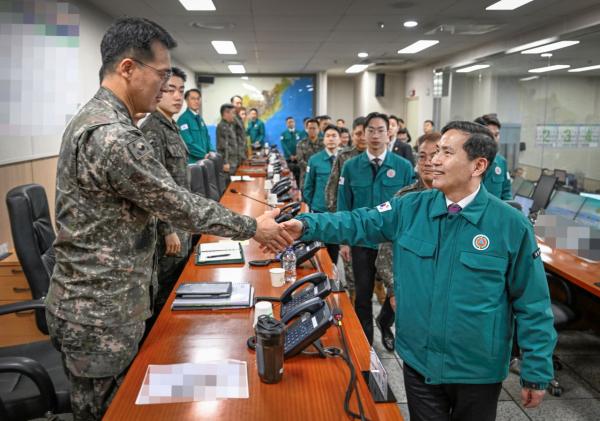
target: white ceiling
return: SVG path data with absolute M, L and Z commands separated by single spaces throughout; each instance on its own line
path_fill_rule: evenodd
M 491 42 L 516 36 L 547 25 L 558 25 L 561 19 L 582 14 L 588 9 L 598 5 L 598 0 L 536 0 L 514 11 L 486 11 L 485 7 L 496 0 L 413 0 L 409 1 L 373 0 L 213 0 L 217 10 L 213 12 L 187 12 L 177 0 L 86 0 L 113 17 L 126 16 L 141 16 L 156 21 L 170 31 L 180 45 L 172 54 L 180 62 L 197 72 L 210 74 L 229 73 L 226 65 L 230 62 L 243 62 L 248 73 L 310 73 L 326 70 L 338 73 L 347 67 L 360 61 L 355 55 L 360 51 L 369 51 L 369 59 L 376 63 L 388 63 L 391 70 L 399 70 L 439 60 L 447 56 Z M 395 52 L 419 39 L 438 39 L 441 43 L 418 54 L 401 57 Z M 232 40 L 238 51 L 237 56 L 219 56 L 212 47 L 210 40 Z M 478 35 L 462 35 L 455 32 L 475 28 L 471 25 L 490 25 L 496 30 Z M 191 27 L 192 22 L 226 27 L 222 30 Z M 403 28 L 403 22 L 410 19 L 419 21 L 419 27 L 409 29 Z M 386 25 L 382 30 L 378 26 L 379 21 Z

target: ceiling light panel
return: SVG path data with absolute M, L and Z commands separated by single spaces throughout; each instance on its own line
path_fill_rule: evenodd
M 216 9 L 212 0 L 179 0 L 179 1 L 187 11 L 212 11 L 216 10 Z
M 490 66 L 489 64 L 482 64 L 478 65 L 475 65 L 456 70 L 457 73 L 469 73 L 478 70 L 479 70 L 491 67 Z
M 506 51 L 506 54 L 510 54 L 518 52 L 536 47 L 554 42 L 558 38 L 554 37 L 553 38 L 549 38 L 521 45 L 510 49 Z
M 575 45 L 580 43 L 580 41 L 559 41 L 554 43 L 548 44 L 538 47 L 522 51 L 521 50 L 521 54 L 540 54 L 560 49 Z
M 346 69 L 345 72 L 346 73 L 352 74 L 353 73 L 359 73 L 365 70 L 369 65 L 367 64 L 355 64 Z
M 600 69 L 600 65 L 595 65 L 591 66 L 583 67 L 572 69 L 570 69 L 569 72 L 582 72 Z
M 218 54 L 227 55 L 232 55 L 237 54 L 237 51 L 235 46 L 233 42 L 231 41 L 211 41 L 212 44 L 214 48 L 217 52 Z
M 420 40 L 402 49 L 397 52 L 399 54 L 414 54 L 431 47 L 439 43 L 439 40 Z
M 246 69 L 245 69 L 244 65 L 238 64 L 231 64 L 233 65 L 228 65 L 228 67 L 231 73 L 238 74 L 242 74 L 246 73 Z
M 553 66 L 549 66 L 538 68 L 536 68 L 528 70 L 528 72 L 533 73 L 542 73 L 559 70 L 570 68 L 570 65 L 551 65 Z
M 488 10 L 514 10 L 524 5 L 533 1 L 534 0 L 501 0 L 492 4 L 485 9 Z

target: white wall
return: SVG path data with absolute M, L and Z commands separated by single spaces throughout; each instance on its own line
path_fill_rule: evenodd
M 334 119 L 343 118 L 346 122 L 346 126 L 349 128 L 354 117 L 355 78 L 351 77 L 331 77 L 328 78 L 327 107 L 327 114 L 331 116 Z
M 417 121 L 407 121 L 408 129 L 414 128 L 411 131 L 413 138 L 422 134 L 422 124 L 424 120 L 432 119 L 433 115 L 433 67 L 427 66 L 408 71 L 406 74 L 405 91 L 405 96 L 410 96 L 414 89 L 414 96 L 418 98 L 418 114 Z

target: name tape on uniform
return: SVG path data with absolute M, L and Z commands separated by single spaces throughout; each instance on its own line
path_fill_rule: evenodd
M 310 171 L 310 166 L 307 166 L 306 171 L 308 174 Z
M 376 207 L 377 209 L 380 213 L 388 211 L 392 209 L 392 207 L 389 201 L 379 205 Z
M 339 180 L 338 184 L 340 185 L 344 185 L 344 177 L 340 177 Z

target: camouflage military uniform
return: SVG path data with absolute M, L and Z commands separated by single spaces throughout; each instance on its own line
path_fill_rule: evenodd
M 215 202 L 193 194 L 177 184 L 156 158 L 153 149 L 133 123 L 126 106 L 109 89 L 101 88 L 69 123 L 63 136 L 57 172 L 56 217 L 58 233 L 55 243 L 56 262 L 46 301 L 48 322 L 51 338 L 62 354 L 66 370 L 72 383 L 72 403 L 75 420 L 100 418 L 128 365 L 135 355 L 144 327 L 144 320 L 151 315 L 149 290 L 156 242 L 155 216 L 179 229 L 241 239 L 251 238 L 256 232 L 256 220 L 233 213 Z
M 235 122 L 234 126 L 237 139 L 238 146 L 238 155 L 240 158 L 240 164 L 247 157 L 248 145 L 246 134 L 246 130 L 244 126 L 244 123 L 241 118 L 237 115 L 235 115 Z
M 153 149 L 155 157 L 167 170 L 175 182 L 189 191 L 190 183 L 187 167 L 188 153 L 187 147 L 180 135 L 179 128 L 176 122 L 157 110 L 148 116 L 141 126 L 141 130 Z M 186 231 L 177 229 L 167 222 L 157 220 L 157 239 L 156 258 L 158 267 L 157 278 L 157 286 L 154 290 L 155 300 L 154 304 L 155 314 L 160 311 L 166 301 L 186 262 L 191 244 L 190 234 Z M 176 256 L 166 256 L 165 236 L 173 233 L 177 234 L 181 244 L 181 251 Z
M 392 265 L 393 259 L 393 250 L 392 243 L 382 243 L 379 245 L 379 249 L 375 264 L 377 271 L 377 277 L 381 279 L 387 290 L 388 296 L 394 296 L 393 281 L 393 269 Z M 426 188 L 419 177 L 417 182 L 403 188 L 398 191 L 394 196 L 402 196 L 409 193 L 422 191 L 427 189 Z
M 346 148 L 339 152 L 336 159 L 333 164 L 331 173 L 326 186 L 325 195 L 326 208 L 331 212 L 335 212 L 337 209 L 337 195 L 339 179 L 343 165 L 346 161 L 356 156 L 362 152 L 355 147 Z M 351 259 L 347 261 L 342 259 L 344 264 L 344 271 L 346 282 L 346 286 L 353 302 L 355 291 L 354 277 Z
M 300 169 L 300 180 L 299 189 L 302 189 L 308 161 L 311 156 L 320 151 L 324 149 L 324 144 L 322 139 L 317 139 L 314 143 L 308 138 L 306 138 L 298 142 L 296 150 L 297 150 L 296 154 L 298 165 Z
M 218 124 L 216 129 L 217 145 L 217 151 L 222 155 L 224 164 L 229 164 L 230 166 L 229 174 L 233 175 L 241 162 L 244 155 L 240 155 L 241 150 L 236 133 L 236 122 L 230 123 L 225 120 L 221 120 Z

